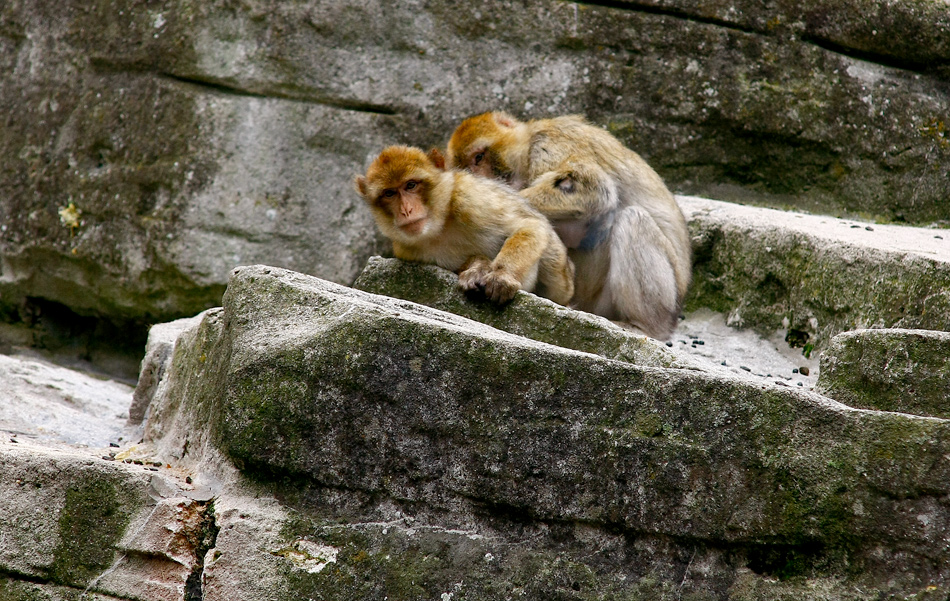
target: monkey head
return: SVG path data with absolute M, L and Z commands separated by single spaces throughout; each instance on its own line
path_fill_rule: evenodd
M 357 176 L 354 181 L 357 190 L 371 210 L 382 233 L 394 241 L 410 242 L 436 235 L 442 230 L 446 216 L 449 195 L 441 190 L 444 173 L 444 160 L 440 152 L 434 149 L 428 155 L 419 149 L 405 146 L 392 146 L 383 150 L 370 165 L 365 176 Z
M 459 125 L 448 142 L 448 154 L 447 163 L 450 168 L 466 169 L 474 174 L 503 181 L 516 188 L 520 188 L 524 178 L 522 165 L 526 163 L 529 140 L 525 124 L 505 112 L 490 112 L 468 118 Z

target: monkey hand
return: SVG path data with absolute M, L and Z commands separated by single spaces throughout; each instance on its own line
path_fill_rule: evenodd
M 465 292 L 480 292 L 484 289 L 489 275 L 492 270 L 490 260 L 484 257 L 471 257 L 463 267 L 459 274 L 459 288 Z
M 511 300 L 521 287 L 521 283 L 508 272 L 492 268 L 491 262 L 486 257 L 471 257 L 459 274 L 459 288 L 465 292 L 483 294 L 487 298 L 499 304 L 503 304 Z
M 506 303 L 513 299 L 518 290 L 521 289 L 521 282 L 510 274 L 504 271 L 494 270 L 488 274 L 486 283 L 484 284 L 485 296 L 494 302 L 500 304 Z

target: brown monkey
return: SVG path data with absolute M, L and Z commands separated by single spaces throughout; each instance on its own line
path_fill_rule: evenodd
M 369 206 L 382 233 L 392 240 L 395 256 L 402 259 L 434 263 L 459 274 L 459 286 L 466 291 L 483 291 L 485 296 L 498 303 L 510 301 L 520 288 L 531 292 L 537 284 L 539 294 L 565 305 L 573 295 L 574 268 L 562 243 L 547 220 L 507 185 L 461 171 L 445 171 L 444 157 L 434 148 L 428 155 L 415 147 L 393 146 L 383 150 L 370 166 L 365 176 L 356 176 L 355 186 Z
M 448 166 L 466 168 L 474 173 L 506 181 L 525 196 L 531 204 L 549 219 L 568 248 L 576 267 L 576 290 L 572 303 L 576 308 L 630 324 L 657 339 L 668 339 L 673 332 L 691 277 L 691 254 L 689 233 L 681 210 L 657 173 L 636 153 L 622 145 L 614 136 L 576 115 L 523 122 L 501 111 L 470 117 L 456 129 L 448 144 Z

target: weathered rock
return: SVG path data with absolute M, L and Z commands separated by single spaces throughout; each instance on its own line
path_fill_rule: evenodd
M 817 386 L 822 393 L 850 406 L 871 409 L 909 413 L 950 419 L 950 333 L 923 330 L 877 329 L 843 333 L 835 337 L 821 356 L 821 372 Z
M 191 318 L 185 318 L 153 326 L 149 330 L 145 356 L 142 361 L 138 380 L 128 412 L 128 420 L 131 425 L 139 425 L 145 419 L 148 408 L 155 395 L 164 375 L 170 364 L 175 343 L 182 332 L 196 325 L 203 317 L 203 313 Z
M 322 595 L 331 598 L 437 598 L 443 594 L 475 599 L 522 595 L 531 598 L 628 596 L 750 598 L 808 598 L 815 589 L 832 599 L 947 591 L 950 473 L 950 421 L 851 409 L 820 396 L 688 370 L 641 367 L 539 343 L 411 303 L 363 293 L 274 268 L 252 267 L 235 271 L 220 311 L 212 312 L 179 339 L 164 395 L 156 399 L 145 434 L 161 455 L 223 451 L 244 471 L 300 512 L 263 564 L 261 580 L 293 597 Z M 223 598 L 239 587 L 223 569 L 204 587 L 206 598 Z
M 726 326 L 722 316 L 707 310 L 698 310 L 684 317 L 669 343 L 663 343 L 619 326 L 601 317 L 568 309 L 532 294 L 519 293 L 512 302 L 502 307 L 478 298 L 459 293 L 456 275 L 435 266 L 372 256 L 363 272 L 354 283 L 355 288 L 376 294 L 407 300 L 476 320 L 504 331 L 562 347 L 649 367 L 671 367 L 702 370 L 709 373 L 730 374 L 772 383 L 778 380 L 792 381 L 796 371 L 803 365 L 818 366 L 817 355 L 812 359 L 803 357 L 782 339 L 764 340 L 752 331 L 742 332 Z M 801 376 L 796 380 L 804 387 Z M 695 333 L 704 333 L 705 340 Z
M 91 598 L 149 599 L 159 601 L 185 600 L 188 586 L 199 591 L 205 552 L 215 544 L 214 505 L 164 467 L 104 459 L 98 451 L 19 438 L 19 442 L 0 441 L 0 584 L 0 597 L 7 599 L 76 599 L 79 592 L 91 591 Z
M 133 391 L 130 385 L 53 364 L 39 358 L 24 355 L 10 356 L 0 354 L 0 384 L 4 392 L 0 404 L 0 430 L 24 437 L 95 447 L 106 447 L 126 436 L 125 417 Z
M 728 315 L 729 325 L 752 328 L 766 335 L 783 330 L 789 343 L 808 352 L 812 348 L 824 348 L 835 334 L 853 329 L 890 327 L 944 330 L 950 323 L 950 238 L 938 230 L 878 224 L 747 207 L 695 198 L 677 197 L 687 215 L 694 242 L 694 281 L 686 303 L 689 310 L 704 306 Z
M 914 71 L 931 72 L 946 79 L 946 68 L 950 63 L 950 13 L 944 5 L 923 0 L 915 0 L 899 3 L 867 3 L 860 0 L 794 2 L 781 0 L 767 4 L 747 0 L 702 2 L 686 0 L 620 0 L 634 9 L 652 7 L 656 10 L 761 34 L 793 35 L 807 43 L 811 43 L 855 57 L 862 57 Z
M 360 4 L 327 0 L 288 4 L 172 1 L 146 8 L 124 0 L 102 3 L 60 2 L 54 11 L 40 1 L 6 3 L 0 13 L 0 106 L 5 117 L 0 159 L 0 311 L 6 320 L 34 324 L 37 307 L 63 306 L 125 332 L 143 331 L 145 324 L 188 315 L 217 304 L 232 266 L 263 261 L 348 284 L 380 243 L 351 186 L 351 178 L 374 152 L 392 142 L 442 144 L 461 117 L 499 107 L 529 118 L 574 112 L 587 114 L 644 155 L 678 191 L 917 222 L 950 219 L 946 203 L 950 155 L 946 64 L 948 7 L 923 1 L 869 6 L 856 0 L 845 3 L 696 3 L 691 0 L 662 0 L 604 6 L 500 1 L 470 5 L 409 1 Z M 107 341 L 111 335 L 92 328 L 90 336 Z
M 467 297 L 458 291 L 457 275 L 435 266 L 372 256 L 364 270 L 354 283 L 354 288 L 377 294 L 407 300 L 466 317 L 514 334 L 566 348 L 592 353 L 608 358 L 654 367 L 699 367 L 688 358 L 674 354 L 662 343 L 641 334 L 634 334 L 598 316 L 571 310 L 533 294 L 519 292 L 513 301 L 502 307 L 481 299 Z

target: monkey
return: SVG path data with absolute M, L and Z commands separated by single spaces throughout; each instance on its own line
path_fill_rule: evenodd
M 559 304 L 566 305 L 574 293 L 574 267 L 563 244 L 547 219 L 507 185 L 463 171 L 445 169 L 445 158 L 437 148 L 427 154 L 420 149 L 406 146 L 392 146 L 383 150 L 370 165 L 365 175 L 354 178 L 355 188 L 369 207 L 380 231 L 392 241 L 396 258 L 435 264 L 459 274 L 459 288 L 468 293 L 481 293 L 495 303 L 504 304 L 511 300 L 519 289 L 534 291 Z
M 571 306 L 630 326 L 654 338 L 667 341 L 674 331 L 691 278 L 691 248 L 689 234 L 682 211 L 658 174 L 639 156 L 606 131 L 575 115 L 523 122 L 504 112 L 489 112 L 465 119 L 449 138 L 446 161 L 449 168 L 459 168 L 508 183 L 550 220 L 576 266 L 575 294 Z

